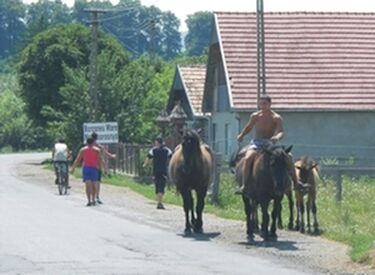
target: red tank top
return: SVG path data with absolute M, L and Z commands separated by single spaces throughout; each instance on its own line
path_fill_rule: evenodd
M 83 164 L 86 168 L 87 167 L 99 168 L 99 153 L 92 147 L 94 146 L 89 146 L 84 150 L 83 155 Z

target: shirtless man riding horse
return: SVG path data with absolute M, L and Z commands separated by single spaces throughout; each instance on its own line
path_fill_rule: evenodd
M 271 97 L 267 95 L 263 95 L 260 97 L 259 104 L 260 110 L 251 114 L 248 122 L 236 139 L 240 142 L 243 140 L 244 136 L 251 132 L 255 126 L 255 138 L 251 142 L 249 146 L 246 146 L 246 152 L 241 152 L 238 154 L 245 154 L 245 159 L 246 163 L 244 167 L 248 167 L 254 160 L 258 151 L 269 146 L 271 146 L 283 138 L 284 134 L 283 129 L 283 122 L 282 117 L 271 109 Z M 299 184 L 296 175 L 292 158 L 290 154 L 289 164 L 288 162 L 290 176 L 293 182 L 294 188 L 298 188 Z M 240 191 L 237 193 L 247 195 L 249 191 L 246 179 L 244 178 L 241 183 Z

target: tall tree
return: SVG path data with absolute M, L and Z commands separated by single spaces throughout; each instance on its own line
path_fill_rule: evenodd
M 25 105 L 23 101 L 18 97 L 17 97 L 13 91 L 8 90 L 0 94 L 0 147 L 10 146 L 16 150 L 31 148 L 35 145 L 35 132 L 32 126 L 31 122 L 28 118 L 24 110 Z
M 167 59 L 171 59 L 176 57 L 176 56 L 180 54 L 182 46 L 181 35 L 179 31 L 178 30 L 180 26 L 180 22 L 178 18 L 172 13 L 170 12 L 165 12 L 167 13 L 163 13 L 162 18 L 163 25 L 162 26 L 163 33 L 164 35 L 162 43 L 163 47 L 163 52 L 162 56 Z
M 84 9 L 91 7 L 102 8 L 107 9 L 108 12 L 101 16 L 99 20 L 101 28 L 106 32 L 110 33 L 118 39 L 124 47 L 135 55 L 140 56 L 146 53 L 153 55 L 158 55 L 168 59 L 172 59 L 180 53 L 182 46 L 180 35 L 178 29 L 180 25 L 180 21 L 173 13 L 167 12 L 163 12 L 158 8 L 154 6 L 147 7 L 141 5 L 140 0 L 120 0 L 118 4 L 113 6 L 107 1 L 102 2 L 97 1 L 77 0 L 73 10 L 73 17 L 75 21 L 80 22 L 88 18 L 84 13 Z
M 212 25 L 213 15 L 211 12 L 197 12 L 192 15 L 189 15 L 186 22 L 188 29 L 188 33 L 185 38 L 185 45 L 187 54 L 191 56 L 196 55 L 202 55 L 207 47 L 208 48 L 209 44 Z
M 60 0 L 38 0 L 38 2 L 32 4 L 28 7 L 26 16 L 26 20 L 28 27 L 29 37 L 31 38 L 38 33 L 45 30 L 50 27 L 56 26 L 58 24 L 67 24 L 72 22 L 71 11 L 69 7 Z
M 21 0 L 9 0 L 7 1 L 0 1 L 0 58 L 7 57 L 14 53 L 19 49 L 18 47 L 22 41 L 26 28 L 24 21 L 25 13 L 25 6 Z
M 27 103 L 26 109 L 31 118 L 40 126 L 46 125 L 46 118 L 45 113 L 41 111 L 46 108 L 51 108 L 56 111 L 60 111 L 64 108 L 59 90 L 66 82 L 63 69 L 64 64 L 70 68 L 84 67 L 89 65 L 89 61 L 91 38 L 91 34 L 90 29 L 78 24 L 72 25 L 63 25 L 50 29 L 35 36 L 32 42 L 23 50 L 19 66 L 19 71 L 20 93 Z M 115 54 L 117 63 L 117 67 L 125 65 L 128 61 L 128 57 L 120 45 L 109 36 L 99 31 L 98 41 L 99 56 L 103 50 Z

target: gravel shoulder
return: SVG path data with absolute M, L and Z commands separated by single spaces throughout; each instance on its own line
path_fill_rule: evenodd
M 343 244 L 327 240 L 321 237 L 311 236 L 284 230 L 278 230 L 279 240 L 265 245 L 258 236 L 255 245 L 249 245 L 246 239 L 244 222 L 224 219 L 204 213 L 204 234 L 193 234 L 190 238 L 200 241 L 211 241 L 243 254 L 270 259 L 280 263 L 285 266 L 293 267 L 300 270 L 308 271 L 313 274 L 375 274 L 375 266 L 371 267 L 352 263 L 348 255 L 349 247 Z M 154 202 L 142 196 L 127 188 L 101 184 L 101 198 L 105 201 L 103 205 L 95 207 L 95 211 L 102 211 L 110 214 L 153 226 L 172 232 L 183 237 L 184 221 L 183 207 L 166 204 L 166 210 L 157 210 Z M 17 177 L 47 189 L 57 195 L 57 188 L 53 183 L 54 173 L 43 168 L 38 162 L 27 162 L 14 168 L 14 173 Z M 68 199 L 84 206 L 86 202 L 83 183 L 79 179 L 71 178 L 72 187 Z

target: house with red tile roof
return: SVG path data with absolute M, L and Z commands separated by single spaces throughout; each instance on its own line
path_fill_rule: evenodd
M 371 160 L 375 163 L 375 140 L 374 136 L 375 122 L 375 13 L 309 12 L 264 13 L 266 85 L 266 91 L 272 98 L 274 110 L 282 115 L 284 122 L 285 137 L 282 143 L 294 145 L 294 156 L 307 154 L 320 158 L 346 158 L 350 156 L 363 161 Z M 227 157 L 238 148 L 236 136 L 247 122 L 250 114 L 257 109 L 257 62 L 256 13 L 215 12 L 214 17 L 213 30 L 210 44 L 202 107 L 202 111 L 211 113 L 211 141 L 216 151 L 220 152 Z

